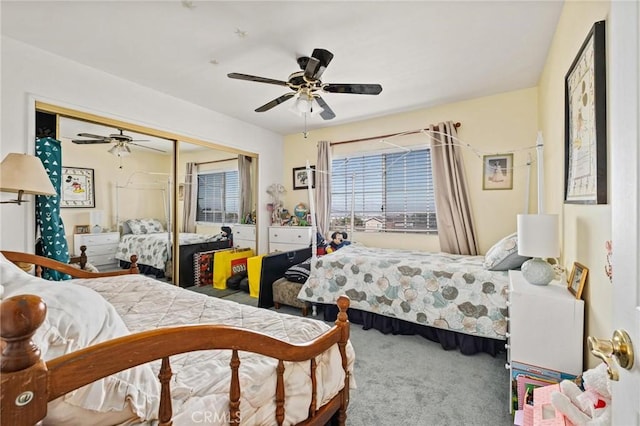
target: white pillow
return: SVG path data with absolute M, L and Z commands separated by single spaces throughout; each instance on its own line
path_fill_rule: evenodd
M 131 231 L 131 233 L 136 235 L 145 234 L 164 232 L 164 228 L 162 224 L 159 220 L 155 219 L 131 219 L 126 222 Z
M 41 356 L 46 361 L 91 345 L 114 338 L 130 334 L 123 321 L 113 306 L 92 289 L 77 285 L 70 281 L 52 282 L 30 275 L 18 268 L 0 254 L 0 279 L 4 288 L 4 298 L 24 294 L 33 294 L 41 297 L 48 308 L 44 323 L 38 329 L 33 338 L 34 343 L 41 349 Z M 67 418 L 67 413 L 57 412 L 54 408 L 65 406 L 60 401 L 85 410 L 77 410 L 81 415 L 76 424 L 92 424 L 91 415 L 97 412 L 114 414 L 120 411 L 124 421 L 132 418 L 153 419 L 157 417 L 159 402 L 159 384 L 149 365 L 142 365 L 113 375 L 88 385 L 61 397 L 56 404 L 50 403 L 49 419 Z
M 499 241 L 487 251 L 483 265 L 484 265 L 485 269 L 495 271 L 503 271 L 520 268 L 523 263 L 531 257 L 520 256 L 518 253 L 517 238 L 517 233 L 512 233 Z

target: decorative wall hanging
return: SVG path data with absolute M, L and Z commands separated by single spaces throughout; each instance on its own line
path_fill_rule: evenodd
M 513 188 L 513 154 L 498 154 L 496 155 L 487 155 L 483 156 L 483 190 L 509 190 Z
M 293 168 L 293 189 L 295 190 L 308 188 L 308 179 L 311 179 L 311 184 L 312 188 L 315 188 L 315 166 L 309 166 L 312 170 L 309 177 L 306 167 Z
M 565 77 L 565 203 L 588 204 L 607 204 L 606 111 L 606 68 L 605 45 L 605 21 L 599 21 L 594 24 Z
M 61 200 L 60 206 L 63 208 L 95 208 L 94 179 L 94 169 L 80 168 L 62 167 L 62 177 Z

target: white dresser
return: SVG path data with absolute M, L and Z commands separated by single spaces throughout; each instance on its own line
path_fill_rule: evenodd
M 528 283 L 519 271 L 509 270 L 510 281 L 508 306 L 509 310 L 509 329 L 507 347 L 507 361 L 506 368 L 510 370 L 511 380 L 515 380 L 518 374 L 541 373 L 552 378 L 561 379 L 580 375 L 583 371 L 583 350 L 584 302 L 575 298 L 568 290 L 567 286 L 555 281 L 546 286 L 539 286 Z
M 256 254 L 256 229 L 255 225 L 245 224 L 236 224 L 231 226 L 233 234 L 233 241 L 234 247 L 239 248 L 251 248 Z
M 312 228 L 307 226 L 271 226 L 269 229 L 269 252 L 284 251 L 289 251 L 309 247 L 311 243 L 312 232 Z
M 120 236 L 118 232 L 106 232 L 104 233 L 74 234 L 74 251 L 78 256 L 80 253 L 80 247 L 84 244 L 87 248 L 86 253 L 89 263 L 95 266 L 101 271 L 106 269 L 118 267 L 118 261 L 115 257 L 117 250 Z

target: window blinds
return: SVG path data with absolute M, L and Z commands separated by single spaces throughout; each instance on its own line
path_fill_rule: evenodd
M 435 204 L 430 152 L 429 148 L 388 153 L 370 154 L 334 159 L 332 163 L 332 228 L 342 228 L 350 224 L 352 203 L 352 188 L 354 188 L 354 228 L 359 231 L 384 232 L 423 232 L 436 230 L 435 215 Z
M 219 223 L 238 223 L 239 215 L 238 211 L 239 207 L 239 182 L 237 170 L 230 171 L 200 174 L 198 176 L 197 214 L 196 221 Z

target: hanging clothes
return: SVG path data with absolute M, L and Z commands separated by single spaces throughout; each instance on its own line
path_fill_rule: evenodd
M 70 258 L 63 221 L 60 215 L 60 205 L 62 181 L 62 159 L 61 142 L 51 137 L 36 138 L 36 156 L 41 160 L 48 175 L 57 193 L 57 196 L 45 196 L 37 195 L 35 203 L 36 213 L 36 235 L 39 231 L 43 256 L 65 263 L 69 263 Z M 71 279 L 69 275 L 45 268 L 42 275 L 44 279 L 57 281 Z

